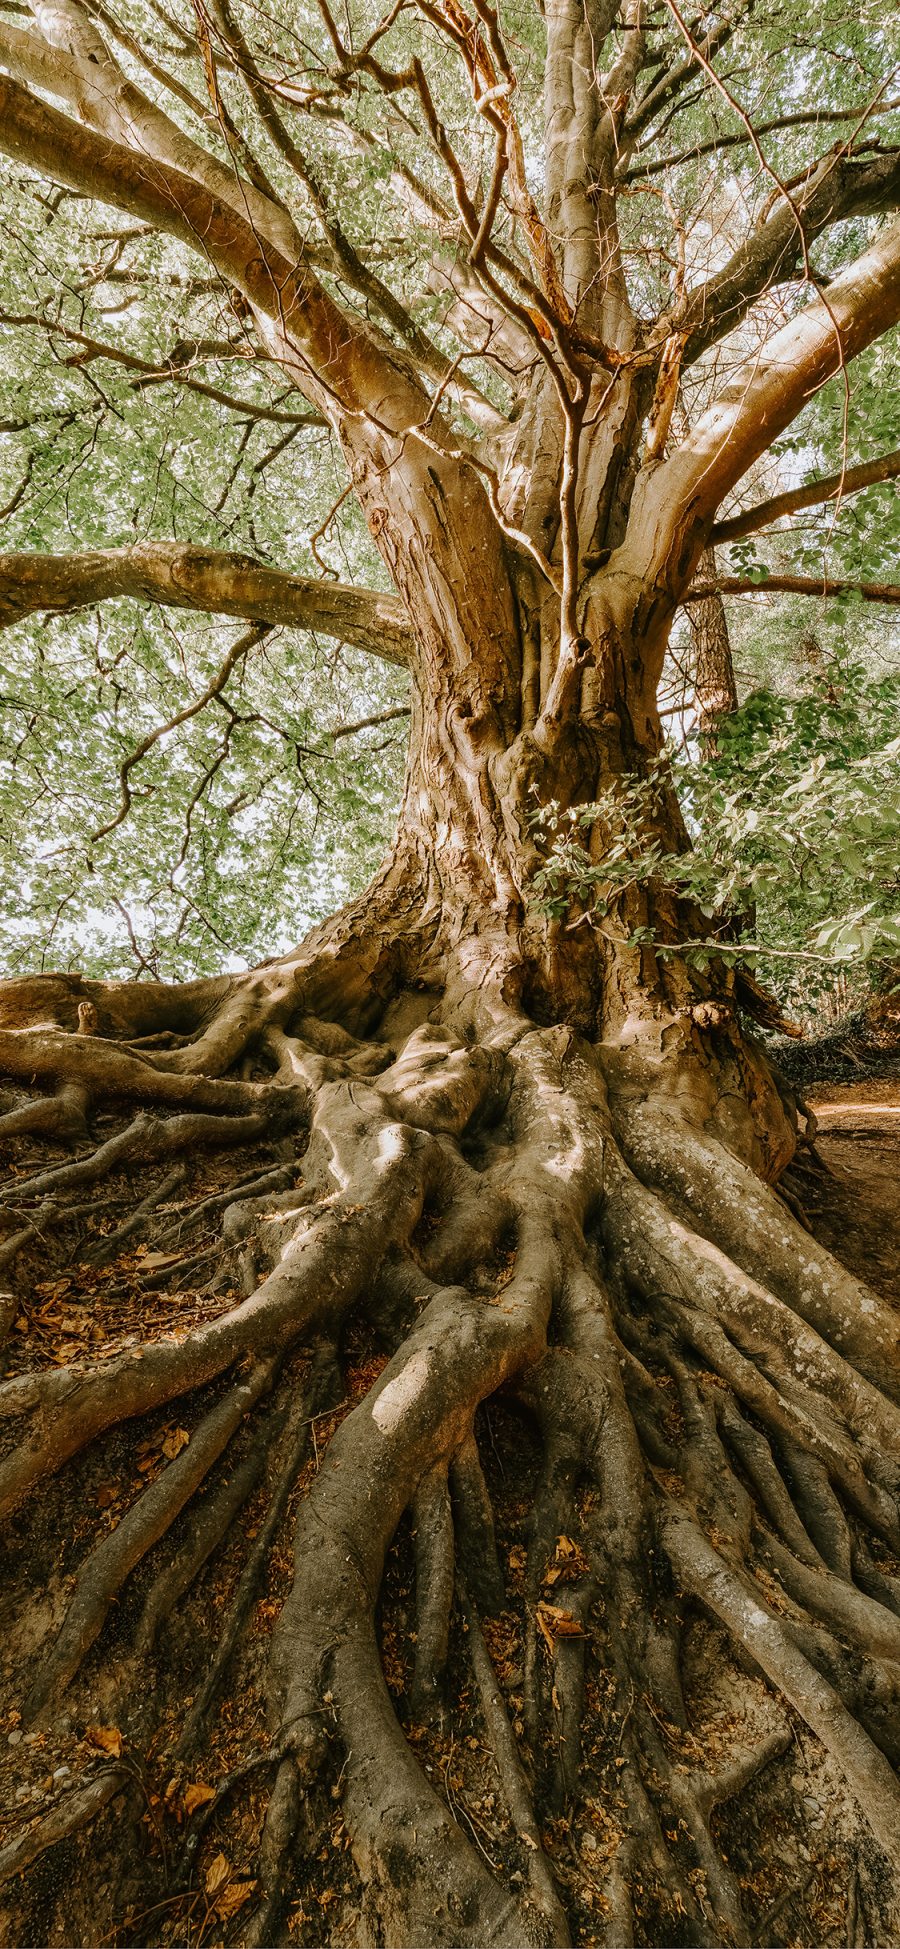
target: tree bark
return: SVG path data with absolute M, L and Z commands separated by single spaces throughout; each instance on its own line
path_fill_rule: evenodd
M 699 729 L 707 756 L 715 756 L 718 748 L 717 727 L 719 719 L 737 709 L 738 703 L 727 618 L 722 598 L 715 586 L 712 594 L 692 600 L 686 608 L 693 646 L 695 696 Z M 712 547 L 707 547 L 699 561 L 697 573 L 701 584 L 717 584 L 716 555 Z

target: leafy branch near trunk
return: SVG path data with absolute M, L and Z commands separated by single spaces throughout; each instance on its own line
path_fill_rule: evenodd
M 900 700 L 896 675 L 873 678 L 862 665 L 820 662 L 808 669 L 798 695 L 791 700 L 761 688 L 716 720 L 714 749 L 702 756 L 677 745 L 649 778 L 617 778 L 600 800 L 563 812 L 558 803 L 541 809 L 534 822 L 542 857 L 533 886 L 543 910 L 571 926 L 613 924 L 623 895 L 634 888 L 671 889 L 693 904 L 712 928 L 687 950 L 693 965 L 705 969 L 715 953 L 732 965 L 746 960 L 793 1006 L 812 1009 L 840 965 L 854 974 L 866 971 L 877 987 L 890 980 L 900 946 L 896 850 L 900 797 L 896 727 Z M 647 839 L 674 784 L 693 835 L 690 850 L 673 852 Z M 644 925 L 634 936 L 664 954 L 684 952 L 684 941 L 669 943 L 664 929 Z

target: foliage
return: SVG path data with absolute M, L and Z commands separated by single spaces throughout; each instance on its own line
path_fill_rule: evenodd
M 0 959 L 9 974 L 37 967 L 78 967 L 86 974 L 153 972 L 172 979 L 250 963 L 285 948 L 366 880 L 387 845 L 399 795 L 406 718 L 346 737 L 347 726 L 406 705 L 406 678 L 369 657 L 298 631 L 275 630 L 237 669 L 222 700 L 161 741 L 133 775 L 134 801 L 127 821 L 103 839 L 91 838 L 117 816 L 119 766 L 148 733 L 186 707 L 220 665 L 239 627 L 127 602 L 74 617 L 21 623 L 0 637 Z M 115 547 L 158 536 L 183 537 L 317 574 L 310 539 L 342 491 L 342 469 L 327 432 L 257 357 L 221 289 L 196 289 L 183 248 L 40 186 L 4 165 L 0 179 L 5 218 L 0 271 L 0 491 L 5 548 Z M 324 543 L 333 573 L 385 583 L 359 512 L 346 507 Z
M 132 804 L 127 820 L 101 838 L 93 836 L 116 819 L 120 804 L 119 766 L 156 725 L 167 722 L 206 686 L 235 633 L 232 625 L 147 614 L 129 602 L 62 626 L 33 623 L 0 639 L 0 845 L 8 869 L 0 877 L 0 954 L 8 971 L 74 966 L 89 974 L 135 972 L 135 959 L 163 978 L 244 965 L 289 947 L 310 925 L 363 885 L 386 846 L 395 812 L 405 737 L 405 679 L 358 654 L 288 631 L 275 631 L 247 655 L 221 700 L 159 741 L 131 776 Z M 354 724 L 393 712 L 387 721 L 345 736 Z
M 842 970 L 889 982 L 900 957 L 900 868 L 896 839 L 900 823 L 900 673 L 873 675 L 864 664 L 838 660 L 808 669 L 792 697 L 761 687 L 718 726 L 716 754 L 707 757 L 695 747 L 673 751 L 650 778 L 614 782 L 598 800 L 561 816 L 558 807 L 541 810 L 534 822 L 545 852 L 534 886 L 545 911 L 570 918 L 574 903 L 598 923 L 612 919 L 624 892 L 652 882 L 670 887 L 701 908 L 721 952 L 732 958 L 750 957 L 768 982 L 797 1012 L 809 1012 Z M 692 833 L 693 851 L 675 854 L 651 837 L 662 793 L 673 782 Z M 709 953 L 699 945 L 688 953 L 704 964 Z M 749 938 L 735 945 L 735 922 Z

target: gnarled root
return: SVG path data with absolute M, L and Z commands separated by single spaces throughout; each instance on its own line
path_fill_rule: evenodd
M 5 1767 L 22 1771 L 19 1808 L 0 1856 L 20 1940 L 55 1915 L 61 1932 L 100 1943 L 139 1888 L 161 1942 L 200 1941 L 211 1912 L 243 1949 L 318 1925 L 402 1944 L 752 1944 L 808 1903 L 824 1848 L 857 1864 L 832 1909 L 835 1932 L 865 1908 L 874 1946 L 890 1942 L 900 1911 L 900 1376 L 891 1310 L 830 1260 L 725 1139 L 711 1072 L 693 1118 L 604 1052 L 561 1027 L 537 1028 L 502 1001 L 401 995 L 380 1019 L 359 963 L 341 951 L 164 1002 L 96 990 L 100 1035 L 66 1033 L 77 994 L 53 988 L 56 1028 L 14 1022 L 0 1038 L 7 1073 L 86 1093 L 91 1153 L 47 1165 L 35 1154 L 40 1133 L 65 1134 L 37 1108 L 0 1131 L 16 1152 L 3 1252 L 17 1328 L 41 1318 L 44 1338 L 15 1330 L 0 1399 L 0 1503 L 12 1526 Z M 103 1319 L 128 1300 L 130 1327 L 102 1358 L 89 1334 L 58 1351 L 52 1321 Z M 88 1823 L 110 1893 L 103 1914 L 79 1909 Z M 113 1769 L 55 1796 L 55 1767 L 86 1769 L 85 1738 L 114 1756 Z M 73 1197 L 97 1184 L 127 1206 L 105 1238 Z M 69 1882 L 49 1897 L 40 1861 L 65 1840 Z M 110 1131 L 105 1104 L 137 1100 L 150 1108 Z M 806 1824 L 812 1766 L 824 1808 L 820 1842 Z M 809 1873 L 783 1858 L 784 1834 L 812 1855 Z M 766 1840 L 772 1805 L 782 1854 Z

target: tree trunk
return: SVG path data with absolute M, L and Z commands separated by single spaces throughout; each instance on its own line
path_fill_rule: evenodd
M 459 641 L 415 621 L 436 693 L 414 713 L 408 784 L 395 852 L 366 896 L 285 958 L 245 975 L 173 989 L 45 976 L 3 986 L 0 1064 L 17 1091 L 0 1123 L 7 1150 L 3 1510 L 13 1520 L 6 1647 L 17 1707 L 8 1725 L 51 1780 L 54 1800 L 30 1799 L 0 1860 L 15 1939 L 176 1940 L 206 1912 L 241 1945 L 315 1939 L 360 1917 L 353 1940 L 399 1944 L 755 1941 L 781 1884 L 755 1881 L 737 1835 L 745 1812 L 791 1790 L 793 1728 L 808 1728 L 835 1800 L 849 1792 L 860 1903 L 877 1898 L 888 1941 L 900 1866 L 895 1673 L 900 1668 L 897 1331 L 894 1316 L 815 1245 L 771 1187 L 796 1146 L 798 1113 L 740 1027 L 725 972 L 701 980 L 630 939 L 636 920 L 672 931 L 679 918 L 645 892 L 601 928 L 587 914 L 549 923 L 528 893 L 538 854 L 532 810 L 580 803 L 636 759 L 634 685 L 657 649 L 626 633 L 608 604 L 603 644 L 620 677 L 616 711 L 586 683 L 587 706 L 566 721 L 533 711 L 520 627 L 492 637 L 493 685 L 460 660 Z M 79 1768 L 101 1748 L 92 1779 L 64 1792 L 55 1764 Z
M 715 757 L 718 747 L 717 729 L 720 718 L 738 709 L 738 699 L 726 613 L 721 595 L 714 593 L 689 604 L 687 614 L 693 642 L 695 692 L 699 728 L 706 756 Z M 703 582 L 715 583 L 717 571 L 714 548 L 707 547 L 700 558 L 698 573 Z

